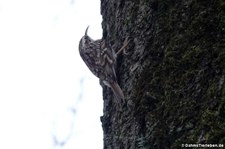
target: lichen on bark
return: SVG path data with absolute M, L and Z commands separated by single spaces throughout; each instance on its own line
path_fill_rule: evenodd
M 190 143 L 225 144 L 225 35 L 225 1 L 221 0 L 123 0 L 101 0 L 101 11 L 103 18 L 102 26 L 103 28 L 103 38 L 116 49 L 120 47 L 125 37 L 130 37 L 130 42 L 127 50 L 128 54 L 119 56 L 117 70 L 118 80 L 125 94 L 128 104 L 123 107 L 122 111 L 115 105 L 111 91 L 105 87 L 103 88 L 104 106 L 104 114 L 101 118 L 104 134 L 104 149 L 125 148 L 129 149 L 144 148 L 180 148 L 182 143 Z

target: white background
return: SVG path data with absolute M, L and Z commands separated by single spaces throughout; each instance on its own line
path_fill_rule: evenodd
M 100 118 L 102 114 L 102 91 L 100 87 L 98 79 L 90 72 L 79 56 L 78 47 L 79 40 L 84 34 L 86 27 L 90 25 L 88 34 L 95 39 L 101 38 L 102 34 L 101 25 L 100 4 L 100 0 L 0 0 L 0 149 L 49 149 L 53 148 L 74 149 L 98 149 L 103 148 L 103 140 Z

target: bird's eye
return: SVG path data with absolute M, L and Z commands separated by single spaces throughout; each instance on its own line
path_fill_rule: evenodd
M 87 37 L 85 38 L 86 42 L 90 42 L 91 41 L 90 38 Z

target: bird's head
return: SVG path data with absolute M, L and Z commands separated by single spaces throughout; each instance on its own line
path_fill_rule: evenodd
M 88 31 L 89 26 L 88 26 L 85 31 L 85 35 L 81 38 L 79 45 L 79 48 L 80 50 L 84 48 L 88 45 L 90 45 L 88 44 L 94 40 L 90 38 L 87 33 Z

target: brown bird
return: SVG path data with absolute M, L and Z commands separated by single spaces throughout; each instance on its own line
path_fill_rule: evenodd
M 86 28 L 85 34 L 81 39 L 79 45 L 79 52 L 81 57 L 87 66 L 93 74 L 103 81 L 104 84 L 111 88 L 118 101 L 116 102 L 122 102 L 121 99 L 123 100 L 124 96 L 123 92 L 117 82 L 116 72 L 115 74 L 116 59 L 117 55 L 111 47 L 106 47 L 104 39 L 94 40 L 87 35 L 88 29 L 89 27 Z

